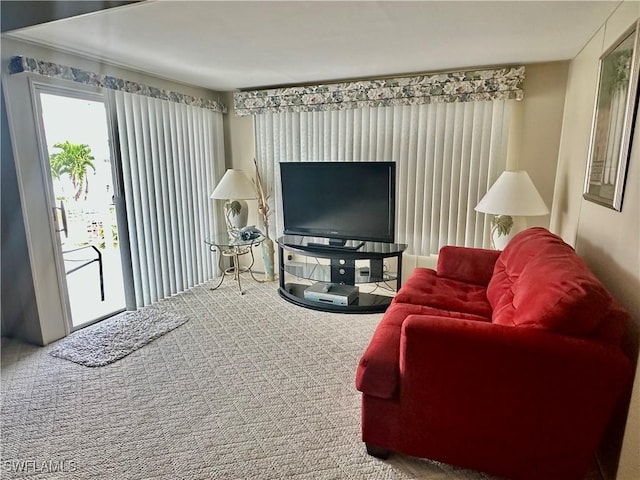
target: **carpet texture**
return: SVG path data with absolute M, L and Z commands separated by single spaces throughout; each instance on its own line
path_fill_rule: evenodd
M 57 342 L 49 351 L 50 355 L 71 361 L 89 367 L 103 366 L 114 362 L 122 358 L 185 323 L 189 319 L 165 309 L 151 306 L 136 311 L 123 313 L 94 325 L 89 326 Z
M 50 347 L 41 348 L 3 339 L 1 381 L 1 478 L 134 480 L 313 479 L 377 479 L 471 480 L 490 479 L 489 475 L 395 454 L 386 462 L 368 456 L 360 437 L 360 395 L 353 386 L 356 365 L 382 315 L 342 315 L 318 312 L 294 306 L 279 298 L 274 284 L 247 283 L 243 297 L 231 282 L 211 292 L 206 284 L 159 303 L 163 309 L 190 318 L 189 322 L 114 363 L 98 368 L 88 368 L 49 356 Z

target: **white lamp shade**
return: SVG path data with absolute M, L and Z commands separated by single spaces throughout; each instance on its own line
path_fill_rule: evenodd
M 549 210 L 534 185 L 526 171 L 504 171 L 477 205 L 474 210 L 481 212 L 498 215 L 521 216 L 539 216 L 548 214 Z
M 232 199 L 253 199 L 257 198 L 256 190 L 244 172 L 240 170 L 228 169 L 210 196 L 210 198 L 227 200 Z

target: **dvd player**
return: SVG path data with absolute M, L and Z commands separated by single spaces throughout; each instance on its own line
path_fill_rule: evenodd
M 318 282 L 305 289 L 304 294 L 304 299 L 321 303 L 342 306 L 346 306 L 352 303 L 357 299 L 359 290 L 357 286 L 332 283 Z

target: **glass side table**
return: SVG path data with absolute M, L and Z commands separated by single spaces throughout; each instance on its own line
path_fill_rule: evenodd
M 218 253 L 218 263 L 219 267 L 222 272 L 218 284 L 210 289 L 213 290 L 219 288 L 227 275 L 232 275 L 237 284 L 241 295 L 245 293 L 242 290 L 240 274 L 248 272 L 255 282 L 264 283 L 255 277 L 252 270 L 255 260 L 253 248 L 261 244 L 264 239 L 262 235 L 254 239 L 246 240 L 239 238 L 232 238 L 225 230 L 205 238 L 205 242 L 209 247 L 210 251 Z M 249 265 L 244 267 L 240 266 L 239 257 L 250 254 L 250 261 Z M 232 266 L 225 268 L 222 264 L 222 259 L 229 256 L 232 260 Z

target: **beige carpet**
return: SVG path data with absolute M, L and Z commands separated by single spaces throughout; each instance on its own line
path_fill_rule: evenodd
M 1 416 L 2 438 L 0 478 L 59 479 L 281 479 L 489 479 L 486 475 L 432 462 L 396 455 L 384 463 L 367 455 L 359 436 L 360 396 L 353 383 L 357 363 L 381 315 L 341 315 L 316 312 L 291 305 L 278 297 L 275 284 L 247 283 L 244 297 L 231 282 L 212 292 L 204 285 L 160 303 L 162 307 L 190 318 L 188 322 L 115 363 L 98 368 L 89 368 L 47 355 L 50 347 L 38 348 L 11 340 L 3 340 L 1 382 L 2 404 Z

